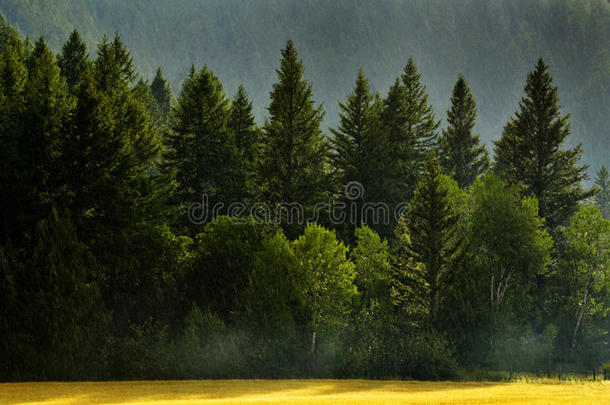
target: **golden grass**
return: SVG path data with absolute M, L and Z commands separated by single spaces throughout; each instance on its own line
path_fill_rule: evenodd
M 218 380 L 212 381 L 158 381 L 59 383 L 18 383 L 0 384 L 0 404 L 62 404 L 114 404 L 169 405 L 220 404 L 269 404 L 336 405 L 359 404 L 373 405 L 408 404 L 591 404 L 610 403 L 610 383 L 602 382 L 560 383 L 548 381 L 499 383 L 485 382 L 424 382 L 402 381 L 336 380 Z

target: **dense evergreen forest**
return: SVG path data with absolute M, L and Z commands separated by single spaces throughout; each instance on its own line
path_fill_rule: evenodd
M 317 102 L 315 91 L 325 81 L 307 81 L 298 38 L 280 43 L 270 59 L 275 65 L 259 77 L 272 77 L 268 98 L 257 108 L 242 85 L 227 94 L 210 54 L 209 65 L 190 65 L 175 96 L 160 67 L 149 82 L 137 73 L 132 54 L 119 35 L 100 35 L 94 50 L 76 30 L 66 34 L 55 53 L 43 37 L 27 39 L 2 18 L 0 33 L 0 380 L 341 377 L 441 379 L 471 377 L 479 370 L 527 371 L 538 373 L 597 372 L 610 361 L 610 177 L 605 166 L 596 169 L 589 188 L 583 148 L 573 140 L 571 121 L 551 72 L 569 65 L 542 50 L 519 77 L 519 103 L 503 113 L 501 134 L 488 148 L 475 131 L 479 109 L 505 106 L 504 102 L 476 98 L 468 70 L 454 69 L 450 88 L 442 94 L 447 110 L 434 109 L 419 64 L 423 56 L 406 57 L 383 89 L 371 86 L 365 69 L 350 71 L 351 88 L 341 95 L 329 132 L 324 127 L 327 106 Z M 591 39 L 603 30 L 586 20 L 579 26 L 588 28 L 581 39 L 595 49 L 577 46 L 572 51 L 587 53 L 571 64 L 590 63 L 606 39 Z M 573 2 L 589 10 L 568 18 L 607 18 L 607 7 L 601 2 Z M 340 54 L 325 55 L 323 70 L 343 59 Z M 43 2 L 30 2 L 29 12 L 42 11 Z M 596 85 L 593 96 L 607 103 L 605 94 Z M 147 52 L 155 41 L 149 38 L 140 52 Z M 584 76 L 581 83 L 609 76 Z M 597 158 L 608 158 L 599 143 Z M 264 111 L 264 120 L 256 120 L 255 110 Z M 508 78 L 498 78 L 498 86 L 507 86 Z M 501 74 L 488 64 L 489 75 Z M 248 73 L 258 75 L 259 64 Z M 189 53 L 177 44 L 175 51 Z
M 463 0 L 452 1 L 440 0 L 259 0 L 172 0 L 102 0 L 0 0 L 0 11 L 22 35 L 36 38 L 43 34 L 53 52 L 58 52 L 71 31 L 77 28 L 92 51 L 103 35 L 119 32 L 133 56 L 135 69 L 146 79 L 152 80 L 158 66 L 162 67 L 175 94 L 193 63 L 197 67 L 206 64 L 222 81 L 228 94 L 234 94 L 242 83 L 253 101 L 253 114 L 261 126 L 267 114 L 268 94 L 274 79 L 278 51 L 288 39 L 294 40 L 306 65 L 306 76 L 313 84 L 316 97 L 327 112 L 323 125 L 324 130 L 338 126 L 338 104 L 351 89 L 354 74 L 362 66 L 374 90 L 385 92 L 410 56 L 414 57 L 439 118 L 450 106 L 448 97 L 458 72 L 465 75 L 478 102 L 479 114 L 476 131 L 488 148 L 501 136 L 504 125 L 518 106 L 524 78 L 540 56 L 546 61 L 560 91 L 561 107 L 571 113 L 572 138 L 568 140 L 572 147 L 582 142 L 585 162 L 590 165 L 589 176 L 593 176 L 602 164 L 606 164 L 610 140 L 606 119 L 610 114 L 610 59 L 608 41 L 610 34 L 610 3 L 606 0 L 517 0 L 509 1 Z

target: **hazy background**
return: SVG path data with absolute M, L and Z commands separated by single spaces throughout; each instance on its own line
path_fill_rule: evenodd
M 242 82 L 254 103 L 254 111 L 260 124 L 264 121 L 269 93 L 286 39 L 293 39 L 305 66 L 307 78 L 312 82 L 316 101 L 323 103 L 326 111 L 325 127 L 334 127 L 338 121 L 337 100 L 345 98 L 352 89 L 358 67 L 362 67 L 375 89 L 384 96 L 390 84 L 401 72 L 409 56 L 413 56 L 426 84 L 438 118 L 444 119 L 452 87 L 459 72 L 465 75 L 477 100 L 480 118 L 475 129 L 487 145 L 500 136 L 504 124 L 517 108 L 527 74 L 541 55 L 549 65 L 559 91 L 562 112 L 572 114 L 572 144 L 582 142 L 592 174 L 601 164 L 609 164 L 610 130 L 610 5 L 608 0 L 508 0 L 375 0 L 229 0 L 0 0 L 0 12 L 23 34 L 32 37 L 44 35 L 52 48 L 58 51 L 70 32 L 77 27 L 93 53 L 104 32 L 111 36 L 118 31 L 132 52 L 137 70 L 151 81 L 157 66 L 161 65 L 176 94 L 191 64 L 207 64 L 223 81 L 226 92 L 231 96 Z

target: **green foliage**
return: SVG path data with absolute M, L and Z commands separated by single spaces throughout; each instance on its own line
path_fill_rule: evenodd
M 205 66 L 197 73 L 193 67 L 188 78 L 184 81 L 180 95 L 170 118 L 169 130 L 164 139 L 163 170 L 171 174 L 176 184 L 173 201 L 181 211 L 181 224 L 192 233 L 196 233 L 196 228 L 212 218 L 211 208 L 218 202 L 232 202 L 237 190 L 234 183 L 236 150 L 227 127 L 227 121 L 229 117 L 229 102 L 222 90 L 222 82 Z M 202 208 L 202 218 L 199 224 L 193 222 L 187 213 L 189 205 L 203 201 L 205 195 L 208 205 Z
M 550 254 L 553 242 L 543 226 L 544 222 L 538 215 L 538 207 L 536 199 L 532 197 L 521 199 L 518 187 L 505 185 L 494 173 L 474 182 L 472 190 L 472 212 L 469 225 L 469 237 L 472 247 L 480 260 L 480 265 L 487 283 L 490 313 L 492 318 L 491 331 L 491 344 L 499 324 L 498 318 L 514 310 L 523 317 L 527 313 L 531 295 L 536 300 L 537 291 L 533 288 L 535 280 L 545 272 L 550 260 Z
M 299 203 L 309 211 L 316 202 L 324 201 L 329 189 L 327 168 L 328 154 L 328 143 L 320 128 L 324 114 L 322 108 L 314 106 L 312 87 L 303 77 L 303 64 L 298 58 L 296 50 L 292 41 L 288 41 L 282 52 L 282 59 L 277 70 L 278 81 L 273 86 L 269 108 L 269 118 L 266 122 L 260 140 L 257 162 L 258 181 L 260 188 L 259 197 L 273 206 L 280 203 Z M 294 237 L 296 231 L 299 227 L 294 218 L 277 218 L 282 225 L 292 222 L 292 226 L 284 226 L 290 237 Z
M 236 201 L 243 201 L 247 198 L 251 198 L 255 187 L 252 180 L 254 177 L 256 150 L 260 132 L 256 125 L 252 112 L 252 104 L 249 100 L 245 89 L 240 85 L 231 104 L 230 115 L 228 123 L 228 128 L 231 132 L 232 139 L 236 146 L 238 155 L 237 160 L 237 168 L 235 189 L 237 190 Z
M 297 264 L 297 289 L 296 296 L 305 312 L 304 320 L 311 335 L 311 354 L 315 355 L 317 346 L 318 332 L 322 335 L 330 328 L 335 327 L 345 321 L 352 299 L 356 296 L 357 292 L 353 284 L 355 275 L 353 263 L 346 258 L 348 248 L 336 239 L 334 232 L 325 229 L 317 225 L 308 225 L 303 235 L 293 242 L 293 246 Z
M 125 47 L 120 37 L 117 32 L 112 42 L 104 35 L 102 42 L 98 45 L 97 52 L 97 56 L 93 64 L 93 69 L 97 87 L 102 91 L 106 92 L 110 92 L 116 89 L 122 89 L 132 83 L 136 77 L 133 65 L 133 59 L 130 53 Z
M 61 71 L 61 75 L 65 78 L 69 90 L 72 90 L 75 86 L 79 84 L 83 77 L 90 67 L 89 56 L 87 52 L 86 44 L 82 40 L 78 31 L 74 30 L 71 34 L 67 42 L 63 45 L 61 53 L 58 55 L 57 60 L 58 65 Z
M 451 100 L 451 109 L 447 111 L 448 128 L 443 130 L 443 134 L 439 142 L 439 153 L 444 172 L 452 176 L 462 188 L 468 187 L 477 177 L 485 172 L 489 166 L 489 158 L 485 146 L 480 145 L 479 135 L 474 136 L 472 133 L 477 115 L 475 100 L 463 75 L 460 75 L 453 89 Z
M 171 108 L 174 102 L 173 94 L 169 85 L 162 72 L 161 67 L 158 67 L 154 78 L 150 86 L 152 94 L 159 106 L 162 117 L 163 122 L 166 122 Z
M 397 274 L 397 283 L 400 305 L 415 306 L 427 322 L 434 325 L 437 321 L 443 309 L 443 303 L 446 293 L 454 278 L 454 262 L 459 258 L 462 241 L 459 233 L 460 219 L 457 202 L 457 184 L 442 173 L 436 156 L 430 155 L 422 179 L 415 190 L 409 212 L 403 222 L 396 230 L 403 235 L 397 234 L 395 270 Z
M 224 319 L 231 313 L 239 309 L 241 305 L 239 301 L 241 292 L 248 286 L 250 273 L 253 267 L 257 255 L 265 241 L 276 232 L 275 226 L 268 224 L 260 224 L 251 219 L 238 219 L 224 216 L 220 216 L 205 226 L 202 233 L 197 236 L 196 248 L 193 254 L 193 262 L 186 279 L 187 283 L 186 298 L 191 302 L 197 303 L 200 307 L 212 310 Z
M 140 324 L 131 324 L 129 334 L 124 337 L 113 339 L 111 356 L 109 368 L 112 373 L 122 379 L 131 379 L 142 378 L 150 380 L 157 379 L 167 379 L 171 372 L 173 348 L 168 336 L 167 327 L 162 327 L 151 318 Z
M 556 92 L 542 62 L 530 76 L 520 110 L 496 148 L 499 172 L 508 182 L 493 174 L 477 179 L 486 158 L 472 131 L 476 114 L 474 99 L 462 77 L 457 82 L 439 159 L 460 183 L 441 173 L 439 161 L 427 152 L 435 146 L 437 124 L 419 73 L 411 58 L 383 101 L 360 71 L 352 94 L 338 105 L 342 112 L 331 146 L 321 130 L 322 110 L 316 104 L 291 40 L 284 51 L 263 132 L 255 124 L 256 107 L 241 86 L 230 104 L 217 77 L 205 67 L 190 74 L 175 105 L 160 68 L 152 84 L 137 79 L 131 54 L 118 36 L 99 44 L 96 59 L 89 63 L 83 39 L 74 30 L 57 61 L 42 38 L 32 46 L 0 18 L 0 221 L 0 380 L 100 378 L 181 378 L 390 377 L 435 379 L 455 377 L 457 366 L 547 370 L 563 366 L 596 368 L 608 355 L 608 280 L 610 224 L 597 207 L 577 204 L 592 192 L 582 191 L 583 169 L 576 167 L 580 151 L 561 149 L 569 128 L 556 107 Z M 388 224 L 366 224 L 371 212 L 351 224 L 327 229 L 318 224 L 290 223 L 286 217 L 273 224 L 217 212 L 199 222 L 193 210 L 213 203 L 253 202 L 256 196 L 273 205 L 285 202 L 303 203 L 306 215 L 342 191 L 334 181 L 344 182 L 361 181 L 365 194 L 350 202 L 399 202 L 411 197 L 410 209 L 398 223 L 392 244 L 387 242 Z M 596 58 L 592 85 L 605 86 L 606 58 L 601 51 Z M 540 198 L 558 244 L 551 263 L 551 241 L 534 191 L 543 190 Z M 541 40 L 529 24 L 520 24 L 517 39 L 532 46 Z M 597 179 L 599 206 L 605 207 L 607 175 L 602 169 Z M 354 246 L 351 251 L 337 239 L 337 232 Z
M 105 313 L 98 285 L 99 269 L 88 247 L 76 239 L 76 232 L 69 219 L 61 218 L 54 210 L 48 218 L 41 220 L 17 260 L 23 264 L 23 271 L 15 275 L 14 281 L 18 284 L 18 306 L 14 307 L 18 317 L 15 323 L 16 331 L 19 341 L 11 350 L 21 354 L 12 367 L 22 373 L 18 378 L 94 378 L 99 375 L 100 368 L 90 362 L 104 362 L 105 342 L 109 317 Z
M 303 364 L 309 348 L 302 337 L 309 334 L 303 327 L 305 319 L 298 293 L 300 288 L 297 270 L 297 260 L 291 244 L 282 233 L 278 232 L 263 243 L 255 258 L 249 278 L 249 285 L 244 291 L 242 298 L 244 310 L 241 326 L 248 330 L 250 338 L 248 342 L 252 349 L 248 351 L 248 362 L 256 372 L 256 377 L 278 377 L 287 375 L 294 376 L 300 375 L 299 364 Z
M 602 217 L 599 207 L 592 205 L 582 205 L 573 217 L 569 227 L 564 232 L 566 240 L 565 265 L 565 270 L 561 275 L 564 279 L 562 284 L 567 290 L 561 295 L 566 311 L 570 316 L 569 332 L 571 337 L 569 349 L 574 350 L 582 350 L 594 343 L 586 340 L 587 334 L 583 329 L 599 327 L 600 322 L 605 316 L 609 304 L 608 300 L 610 267 L 610 221 Z
M 0 193 L 1 208 L 0 213 L 2 228 L 6 233 L 3 238 L 11 237 L 15 239 L 21 239 L 23 231 L 23 219 L 19 212 L 25 193 L 24 188 L 28 186 L 22 183 L 22 177 L 20 173 L 23 166 L 21 155 L 23 151 L 20 146 L 21 140 L 20 122 L 24 107 L 24 91 L 27 75 L 22 55 L 23 49 L 19 42 L 4 45 L 0 58 L 0 147 L 1 164 L 0 178 L 2 193 Z
M 401 203 L 410 199 L 424 169 L 427 153 L 436 143 L 436 131 L 441 123 L 435 121 L 433 107 L 428 104 L 428 97 L 425 86 L 421 85 L 421 75 L 418 71 L 412 58 L 409 58 L 400 79 L 397 79 L 391 87 L 385 100 L 381 117 L 382 125 L 387 137 L 387 152 L 390 157 L 386 173 L 393 194 L 389 199 L 394 203 Z
M 546 227 L 553 233 L 560 226 L 565 225 L 578 206 L 579 201 L 586 199 L 594 193 L 582 190 L 581 182 L 587 178 L 586 171 L 588 166 L 577 166 L 583 150 L 580 145 L 572 149 L 562 150 L 570 129 L 567 116 L 561 116 L 558 105 L 557 88 L 552 86 L 552 78 L 544 61 L 539 59 L 535 70 L 529 73 L 525 88 L 525 95 L 520 102 L 520 111 L 507 123 L 501 139 L 495 143 L 495 170 L 504 179 L 512 184 L 522 184 L 524 194 L 536 197 L 539 204 L 539 216 L 544 218 Z
M 605 219 L 610 219 L 610 178 L 607 167 L 602 165 L 597 173 L 595 180 L 595 186 L 597 186 L 599 190 L 598 194 L 595 197 L 595 201 L 601 209 L 602 215 Z
M 73 29 L 78 28 L 90 50 L 104 33 L 120 32 L 133 51 L 135 65 L 144 77 L 152 78 L 160 64 L 176 92 L 190 65 L 207 63 L 216 72 L 221 73 L 225 88 L 232 93 L 241 82 L 249 90 L 257 121 L 262 123 L 264 119 L 277 51 L 289 35 L 305 51 L 309 76 L 316 85 L 316 99 L 324 104 L 327 115 L 324 126 L 336 128 L 339 122 L 337 100 L 343 98 L 353 84 L 353 72 L 363 66 L 374 88 L 385 89 L 410 55 L 414 55 L 428 83 L 430 100 L 438 112 L 450 108 L 447 92 L 455 82 L 456 72 L 463 72 L 468 77 L 479 104 L 478 130 L 487 146 L 500 134 L 527 69 L 540 56 L 551 63 L 562 93 L 563 108 L 572 112 L 574 143 L 582 142 L 587 163 L 594 167 L 607 162 L 607 152 L 610 142 L 605 121 L 610 111 L 610 100 L 607 96 L 610 74 L 606 38 L 610 37 L 610 6 L 606 0 L 521 0 L 489 4 L 468 0 L 428 0 L 369 2 L 355 6 L 351 0 L 326 1 L 272 0 L 244 8 L 240 1 L 198 0 L 168 6 L 164 0 L 113 1 L 101 4 L 97 1 L 46 0 L 4 0 L 0 8 L 5 17 L 24 35 L 34 38 L 43 35 L 57 52 Z M 295 27 L 295 15 L 300 23 Z
M 376 222 L 371 212 L 362 210 L 365 203 L 389 202 L 390 192 L 386 183 L 384 170 L 389 161 L 388 148 L 385 135 L 381 128 L 379 116 L 382 108 L 381 100 L 378 95 L 371 93 L 368 81 L 360 68 L 357 76 L 354 90 L 348 97 L 345 103 L 339 102 L 340 112 L 340 122 L 337 129 L 331 129 L 333 136 L 331 140 L 332 153 L 331 157 L 340 194 L 345 194 L 344 188 L 351 182 L 358 182 L 362 188 L 362 195 L 357 199 L 347 195 L 343 195 L 342 202 L 349 205 L 355 214 L 349 219 L 353 226 L 346 231 L 351 235 L 356 225 L 362 223 L 367 223 L 376 228 L 380 228 L 382 224 Z
M 389 309 L 391 302 L 391 291 L 392 275 L 389 244 L 376 233 L 365 225 L 356 229 L 355 233 L 357 238 L 357 242 L 350 259 L 354 262 L 356 275 L 354 282 L 357 287 L 360 294 L 362 307 L 369 311 L 378 311 L 382 312 Z
M 244 366 L 244 355 L 240 351 L 239 343 L 241 342 L 236 335 L 231 332 L 217 315 L 210 311 L 202 312 L 197 305 L 193 305 L 186 318 L 185 322 L 184 335 L 179 342 L 177 351 L 182 371 L 187 376 L 198 378 L 229 378 L 237 376 L 240 371 Z

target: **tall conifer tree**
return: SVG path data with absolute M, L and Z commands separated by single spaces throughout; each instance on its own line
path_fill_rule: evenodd
M 90 64 L 88 55 L 85 43 L 82 40 L 78 31 L 74 30 L 70 35 L 68 41 L 64 44 L 61 52 L 57 57 L 60 70 L 62 75 L 66 80 L 69 90 L 73 89 L 81 80 L 83 76 L 88 69 Z
M 22 213 L 25 217 L 37 222 L 41 215 L 45 216 L 50 214 L 49 210 L 57 197 L 57 186 L 54 174 L 59 168 L 60 144 L 62 131 L 69 113 L 69 105 L 65 80 L 60 75 L 60 71 L 56 63 L 55 57 L 48 48 L 42 36 L 36 43 L 34 50 L 29 58 L 30 74 L 24 89 L 24 102 L 26 107 L 21 117 L 19 149 L 20 162 L 24 165 L 21 173 L 23 177 L 22 182 L 28 186 L 23 196 L 25 200 L 22 205 Z
M 252 111 L 252 104 L 249 100 L 246 91 L 242 85 L 240 85 L 230 107 L 230 114 L 228 122 L 228 128 L 231 133 L 232 140 L 235 144 L 238 156 L 237 157 L 236 168 L 238 171 L 236 181 L 240 184 L 236 185 L 237 196 L 238 200 L 251 197 L 253 186 L 251 182 L 254 172 L 254 165 L 257 145 L 260 131 L 256 125 Z
M 21 116 L 25 107 L 24 100 L 24 92 L 27 76 L 27 71 L 21 57 L 21 43 L 17 41 L 6 44 L 0 54 L 0 187 L 3 191 L 0 195 L 0 224 L 4 232 L 0 243 L 5 243 L 7 238 L 15 239 L 25 231 L 19 225 L 22 203 L 21 199 L 25 194 L 22 172 L 22 161 L 20 157 L 19 145 L 21 134 Z
M 155 77 L 152 82 L 150 87 L 151 87 L 152 94 L 156 100 L 160 108 L 164 121 L 166 120 L 173 102 L 173 95 L 169 84 L 163 75 L 161 67 L 158 67 Z
M 424 316 L 425 320 L 433 323 L 438 319 L 448 287 L 452 281 L 453 265 L 460 250 L 461 240 L 459 233 L 459 213 L 455 199 L 458 188 L 455 182 L 447 176 L 443 175 L 437 158 L 432 154 L 427 160 L 423 176 L 414 193 L 409 213 L 398 226 L 396 265 L 398 286 L 406 303 L 415 304 L 414 310 Z
M 205 194 L 208 204 L 200 214 L 202 223 L 212 218 L 203 215 L 211 215 L 210 207 L 219 202 L 226 203 L 231 202 L 234 197 L 235 184 L 235 149 L 227 127 L 229 115 L 229 101 L 223 92 L 221 81 L 205 66 L 198 72 L 192 67 L 190 74 L 183 84 L 181 92 L 170 120 L 169 130 L 165 138 L 164 162 L 162 167 L 165 172 L 172 172 L 176 183 L 174 202 L 183 211 L 182 224 L 194 232 L 202 225 L 189 220 L 187 210 L 192 203 L 202 203 Z
M 268 109 L 270 115 L 264 127 L 260 144 L 257 168 L 260 190 L 260 196 L 274 208 L 278 203 L 299 203 L 308 211 L 316 202 L 324 201 L 329 188 L 327 166 L 329 152 L 328 142 L 320 127 L 324 114 L 321 107 L 314 107 L 312 87 L 303 77 L 303 64 L 298 59 L 297 53 L 292 41 L 288 41 L 286 48 L 282 50 L 282 58 L 280 66 L 277 70 L 278 80 L 273 86 L 271 93 L 271 103 Z M 297 233 L 291 233 L 289 237 L 294 237 Z M 284 219 L 278 218 L 284 224 Z M 292 217 L 291 221 L 298 222 Z
M 393 167 L 387 172 L 394 183 L 395 197 L 395 202 L 404 202 L 411 198 L 414 189 L 423 171 L 428 151 L 436 146 L 437 130 L 441 121 L 436 121 L 432 106 L 428 104 L 428 97 L 425 86 L 421 85 L 421 75 L 418 71 L 412 58 L 410 58 L 400 78 L 392 86 L 384 103 L 384 111 L 382 115 L 382 119 L 388 139 L 388 145 Z
M 462 189 L 473 183 L 474 179 L 486 171 L 489 166 L 489 159 L 487 151 L 484 146 L 480 144 L 479 136 L 472 133 L 477 115 L 475 100 L 471 93 L 464 76 L 460 75 L 454 87 L 451 99 L 452 106 L 447 112 L 448 128 L 444 130 L 439 144 L 441 164 L 445 172 L 456 180 Z
M 552 78 L 544 61 L 540 58 L 534 71 L 529 73 L 525 88 L 525 95 L 520 102 L 520 109 L 505 127 L 501 139 L 495 142 L 495 169 L 502 178 L 513 184 L 520 183 L 523 187 L 523 194 L 535 196 L 539 203 L 539 216 L 545 219 L 546 226 L 552 234 L 560 226 L 566 225 L 570 218 L 577 208 L 579 202 L 591 196 L 593 192 L 582 190 L 581 182 L 587 178 L 587 166 L 577 166 L 583 151 L 580 145 L 570 149 L 562 149 L 570 132 L 568 116 L 561 116 L 558 104 L 557 88 L 552 86 Z
M 124 45 L 119 35 L 116 33 L 112 42 L 104 35 L 101 44 L 98 45 L 97 52 L 97 57 L 93 63 L 96 82 L 99 89 L 103 91 L 108 91 L 132 84 L 136 77 L 133 67 L 133 59 L 131 55 Z
M 343 188 L 351 182 L 357 182 L 362 185 L 361 196 L 355 201 L 350 199 L 347 203 L 356 205 L 354 222 L 351 230 L 362 222 L 369 222 L 371 226 L 377 228 L 377 224 L 370 222 L 363 215 L 363 203 L 368 202 L 382 202 L 388 200 L 389 194 L 384 188 L 384 169 L 388 159 L 386 138 L 380 126 L 381 99 L 377 95 L 371 93 L 368 81 L 360 68 L 357 76 L 354 90 L 348 97 L 346 103 L 338 102 L 341 110 L 339 127 L 331 130 L 334 136 L 331 140 L 332 152 L 331 156 L 340 192 L 344 192 Z

